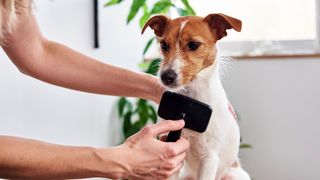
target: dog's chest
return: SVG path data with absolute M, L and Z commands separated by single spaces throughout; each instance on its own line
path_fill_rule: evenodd
M 189 140 L 190 144 L 190 149 L 187 156 L 191 156 L 197 159 L 206 157 L 208 152 L 214 151 L 220 147 L 224 137 L 225 131 L 228 125 L 228 121 L 224 121 L 229 118 L 230 114 L 227 107 L 228 101 L 225 94 L 222 86 L 219 80 L 213 81 L 207 81 L 196 82 L 189 87 L 184 95 L 194 98 L 211 106 L 213 111 L 207 130 L 203 133 L 199 133 L 188 129 L 184 129 L 182 135 L 185 138 Z
M 209 124 L 206 131 L 202 133 L 199 133 L 188 129 L 184 129 L 182 133 L 182 136 L 187 139 L 188 139 L 191 145 L 190 149 L 190 153 L 191 153 L 198 156 L 202 154 L 206 151 L 207 151 L 207 148 L 213 148 L 208 145 L 212 139 L 212 138 L 216 136 L 215 133 L 215 129 L 216 125 L 213 125 L 215 120 L 215 114 L 213 113 L 210 119 Z M 212 100 L 212 94 L 210 94 L 210 88 L 201 89 L 201 87 L 199 90 L 199 86 L 191 86 L 193 87 L 189 87 L 188 91 L 184 94 L 186 95 L 193 98 L 198 100 L 211 106 L 211 107 L 216 106 L 212 103 L 211 98 Z
M 182 137 L 183 137 L 189 141 L 190 145 L 189 151 L 190 155 L 194 156 L 198 158 L 204 158 L 207 154 L 207 153 L 216 149 L 222 141 L 223 133 L 222 129 L 224 129 L 223 124 L 219 123 L 218 119 L 217 114 L 213 114 L 211 118 L 208 126 L 206 131 L 202 133 L 197 132 L 187 129 L 183 129 L 182 133 Z

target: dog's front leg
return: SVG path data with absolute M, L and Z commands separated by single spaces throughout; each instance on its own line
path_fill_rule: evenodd
M 219 158 L 217 153 L 213 153 L 215 154 L 210 154 L 204 158 L 201 159 L 200 164 L 199 170 L 198 173 L 198 180 L 215 180 L 217 172 L 220 159 Z

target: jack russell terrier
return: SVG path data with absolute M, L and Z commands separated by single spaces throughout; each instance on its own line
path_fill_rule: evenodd
M 204 133 L 198 133 L 184 128 L 182 136 L 189 140 L 191 146 L 187 153 L 185 167 L 185 175 L 179 177 L 183 179 L 208 180 L 249 180 L 250 176 L 241 168 L 238 156 L 240 137 L 239 128 L 232 109 L 219 77 L 219 61 L 216 56 L 217 54 L 216 42 L 227 35 L 226 29 L 233 29 L 237 31 L 241 31 L 242 22 L 235 18 L 220 13 L 218 14 L 210 14 L 204 18 L 196 16 L 188 16 L 172 19 L 162 15 L 155 16 L 148 20 L 143 28 L 142 35 L 148 26 L 153 30 L 159 41 L 164 59 L 160 71 L 160 77 L 162 82 L 168 89 L 196 99 L 210 105 L 213 109 L 213 114 L 207 129 Z M 178 175 L 176 175 L 173 179 L 178 179 Z

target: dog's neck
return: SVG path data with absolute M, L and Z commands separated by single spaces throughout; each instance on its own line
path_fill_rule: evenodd
M 208 104 L 212 104 L 216 106 L 224 106 L 228 104 L 229 102 L 225 93 L 224 89 L 220 80 L 219 67 L 219 62 L 216 62 L 216 63 L 202 70 L 190 84 L 186 86 L 183 90 L 178 92 L 183 94 L 196 99 L 200 101 Z

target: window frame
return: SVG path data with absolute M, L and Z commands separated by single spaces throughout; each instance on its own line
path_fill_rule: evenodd
M 239 59 L 264 58 L 271 58 L 278 57 L 278 58 L 285 57 L 283 58 L 290 57 L 320 57 L 320 0 L 315 0 L 316 2 L 315 12 L 316 20 L 316 39 L 296 40 L 289 40 L 255 41 L 232 41 L 222 42 L 218 43 L 218 47 L 222 55 L 230 56 Z

